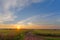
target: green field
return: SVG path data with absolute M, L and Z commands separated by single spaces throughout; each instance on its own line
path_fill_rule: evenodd
M 24 38 L 26 33 L 31 32 L 33 34 L 37 36 L 39 36 L 44 38 L 44 40 L 60 40 L 60 30 L 55 30 L 55 29 L 53 30 L 52 29 L 20 29 L 20 30 L 16 30 L 16 29 L 4 29 L 4 30 L 2 29 L 0 30 L 0 40 L 4 39 L 4 40 L 9 40 L 9 37 L 11 40 L 24 40 Z M 1 36 L 3 36 L 3 38 L 1 38 Z M 11 38 L 10 37 L 11 37 Z

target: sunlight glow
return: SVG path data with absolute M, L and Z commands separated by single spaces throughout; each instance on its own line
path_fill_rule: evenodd
M 18 26 L 15 28 L 20 29 L 20 25 L 16 25 Z

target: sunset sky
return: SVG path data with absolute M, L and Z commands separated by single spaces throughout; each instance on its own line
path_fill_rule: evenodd
M 20 25 L 21 28 L 24 28 L 22 27 L 26 28 L 41 28 L 39 29 L 44 28 L 42 29 L 46 28 L 44 29 L 49 28 L 47 29 L 51 28 L 60 29 L 60 0 L 0 0 L 0 28 L 12 28 L 16 27 L 16 25 Z M 12 27 L 12 26 L 13 26 L 14 27 Z M 33 26 L 34 27 L 32 27 L 32 26 Z

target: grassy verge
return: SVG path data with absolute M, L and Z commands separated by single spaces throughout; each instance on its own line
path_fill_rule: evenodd
M 60 40 L 60 38 L 52 38 L 49 37 L 45 38 L 45 40 Z

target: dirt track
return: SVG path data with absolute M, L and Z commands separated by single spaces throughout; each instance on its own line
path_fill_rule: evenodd
M 52 36 L 40 35 L 42 36 L 38 35 L 40 36 L 35 35 L 31 32 L 27 32 L 25 35 L 24 40 L 45 40 L 45 37 L 54 38 L 60 38 L 59 36 Z
M 28 32 L 25 36 L 24 40 L 44 40 L 44 38 L 40 37 L 39 37 L 35 35 L 30 32 Z

